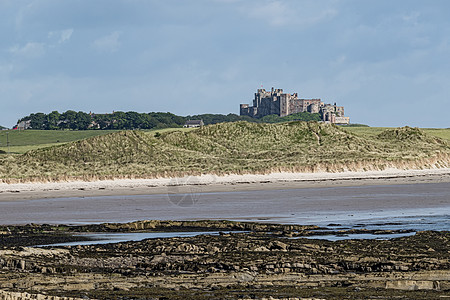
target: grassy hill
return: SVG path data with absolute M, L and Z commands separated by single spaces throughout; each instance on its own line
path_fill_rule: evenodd
M 12 154 L 22 154 L 32 150 L 54 146 L 85 139 L 96 136 L 106 135 L 115 132 L 119 132 L 119 130 L 27 130 L 23 131 L 13 130 L 9 130 L 9 141 L 10 145 L 9 150 Z M 0 131 L 0 151 L 8 151 L 7 142 L 6 131 Z M 180 128 L 166 128 L 168 129 L 150 130 L 145 131 L 166 132 L 177 130 L 183 131 L 190 129 Z
M 244 122 L 237 122 L 212 125 L 189 131 L 171 131 L 161 132 L 127 131 L 117 132 L 41 149 L 32 150 L 22 155 L 4 156 L 0 160 L 0 177 L 5 181 L 50 180 L 82 179 L 127 178 L 141 177 L 146 178 L 206 174 L 225 174 L 264 173 L 276 171 L 287 171 L 310 172 L 325 171 L 332 172 L 348 170 L 375 170 L 390 167 L 411 168 L 436 166 L 448 166 L 450 159 L 450 147 L 448 142 L 416 128 L 402 128 L 382 130 L 373 135 L 356 134 L 345 128 L 314 122 L 296 122 L 277 124 L 260 124 Z
M 47 147 L 88 138 L 95 136 L 108 134 L 115 131 L 92 131 L 94 130 L 79 131 L 45 130 L 10 130 L 6 131 L 0 131 L 0 150 L 7 151 L 7 131 L 9 135 L 10 152 L 15 153 L 24 153 L 30 150 Z
M 344 127 L 347 131 L 355 134 L 362 137 L 372 138 L 384 131 L 393 128 L 385 127 Z M 422 128 L 421 130 L 425 133 L 448 141 L 450 142 L 450 128 L 443 129 L 439 128 Z

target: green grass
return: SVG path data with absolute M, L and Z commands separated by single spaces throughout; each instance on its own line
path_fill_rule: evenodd
M 429 134 L 442 139 L 450 141 L 450 128 L 444 129 L 439 129 L 429 128 L 425 128 L 427 129 L 423 129 L 423 131 Z
M 115 132 L 119 132 L 116 130 L 90 130 L 80 131 L 64 130 L 66 131 L 58 130 L 27 130 L 23 131 L 13 130 L 7 131 L 0 131 L 0 150 L 14 154 L 22 154 L 27 152 L 27 151 L 54 146 L 102 135 L 106 135 Z M 180 130 L 188 131 L 192 129 L 182 128 L 166 128 L 168 129 L 150 130 L 144 131 L 150 133 L 158 132 L 162 133 Z M 9 150 L 7 146 L 7 132 L 9 132 Z
M 344 129 L 361 137 L 367 138 L 371 138 L 375 137 L 382 132 L 391 128 L 385 127 L 344 127 Z M 422 131 L 430 135 L 446 140 L 450 141 L 450 128 L 442 129 L 427 128 L 423 128 Z
M 92 130 L 82 131 L 74 131 L 32 130 L 18 131 L 20 130 L 11 130 L 7 131 L 0 131 L 0 150 L 8 151 L 7 142 L 7 133 L 9 133 L 9 139 L 10 151 L 13 153 L 24 153 L 30 150 L 56 145 L 88 138 L 100 135 L 104 135 L 116 131 L 96 131 Z
M 6 181 L 49 180 L 64 180 L 76 178 L 88 180 L 111 178 L 145 178 L 209 174 L 230 174 L 261 173 L 285 171 L 302 172 L 361 170 L 383 169 L 389 167 L 414 168 L 449 165 L 450 143 L 418 129 L 408 127 L 396 129 L 372 128 L 363 127 L 347 128 L 313 122 L 295 122 L 276 124 L 261 124 L 242 122 L 216 124 L 193 130 L 188 129 L 144 131 L 127 131 L 117 132 L 50 147 L 29 151 L 22 155 L 2 155 L 0 159 L 0 178 Z
M 60 144 L 61 143 L 50 143 L 48 144 L 28 145 L 16 146 L 4 147 L 0 147 L 0 151 L 1 150 L 7 153 L 9 152 L 11 154 L 23 154 L 31 150 L 35 150 L 48 147 L 56 146 Z

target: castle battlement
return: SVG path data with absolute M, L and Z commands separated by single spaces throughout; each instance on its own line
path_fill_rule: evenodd
M 344 117 L 344 107 L 331 104 L 326 104 L 321 101 L 321 99 L 299 99 L 297 93 L 290 94 L 286 93 L 283 93 L 283 89 L 276 89 L 272 88 L 269 92 L 264 89 L 258 89 L 254 95 L 253 106 L 246 104 L 240 104 L 240 116 L 250 116 L 256 118 L 260 118 L 269 115 L 275 114 L 281 117 L 301 112 L 320 113 L 324 122 L 340 124 L 349 124 L 349 117 Z

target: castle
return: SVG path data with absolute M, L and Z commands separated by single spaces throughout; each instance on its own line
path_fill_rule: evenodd
M 326 104 L 321 101 L 321 99 L 299 99 L 297 93 L 292 94 L 284 93 L 282 89 L 276 89 L 272 88 L 270 92 L 263 89 L 258 89 L 253 102 L 253 106 L 249 106 L 249 104 L 240 104 L 240 116 L 249 116 L 257 118 L 275 114 L 282 117 L 301 112 L 320 113 L 324 122 L 338 124 L 349 124 L 349 117 L 344 117 L 344 107 L 331 104 Z

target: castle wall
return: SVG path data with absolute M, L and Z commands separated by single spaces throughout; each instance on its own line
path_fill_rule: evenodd
M 340 117 L 343 117 L 344 115 L 344 107 L 342 106 L 338 106 L 340 107 L 336 107 L 335 112 L 336 110 L 336 115 Z
M 289 101 L 289 110 L 290 114 L 293 114 L 298 113 L 303 111 L 303 105 L 300 99 L 291 99 L 293 100 Z
M 340 117 L 336 116 L 335 118 L 335 122 L 333 123 L 338 124 L 349 124 L 350 122 L 350 118 L 348 117 Z
M 240 104 L 240 113 L 241 117 L 243 115 L 249 115 L 249 105 L 247 104 Z
M 276 89 L 272 88 L 269 92 L 264 89 L 258 89 L 253 100 L 253 107 L 251 107 L 247 104 L 240 104 L 240 115 L 245 115 L 258 118 L 275 114 L 282 117 L 293 114 L 303 112 L 318 113 L 322 113 L 322 120 L 330 123 L 349 124 L 349 118 L 344 116 L 344 107 L 330 104 L 325 104 L 319 99 L 299 99 L 297 93 L 292 94 L 284 93 L 282 89 Z
M 274 97 L 261 99 L 261 103 L 258 109 L 257 117 L 263 117 L 263 116 L 275 114 L 280 115 L 280 100 L 275 95 Z
M 316 103 L 312 103 L 308 108 L 308 112 L 313 113 L 319 113 L 320 111 L 320 104 Z

